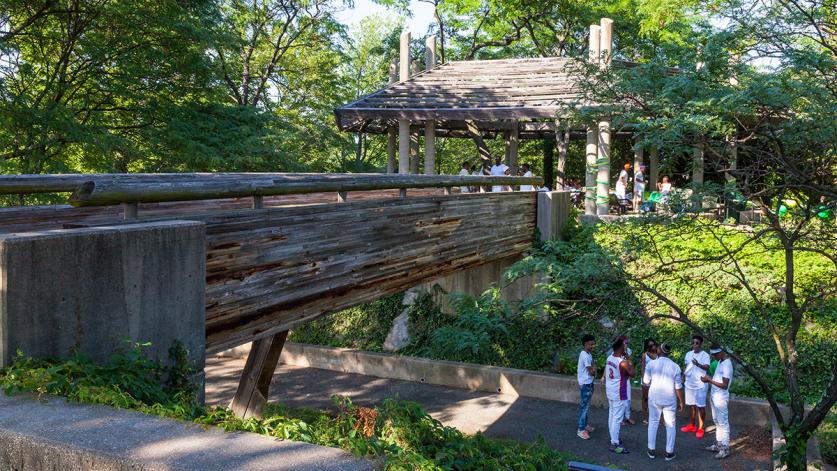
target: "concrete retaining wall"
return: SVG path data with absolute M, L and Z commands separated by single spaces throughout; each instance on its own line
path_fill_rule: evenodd
M 573 403 L 578 403 L 578 386 L 576 377 L 516 369 L 495 367 L 378 353 L 287 342 L 280 360 L 284 364 L 308 367 L 394 379 L 419 382 L 471 390 L 497 393 Z M 753 399 L 732 399 L 730 406 L 730 420 L 738 426 L 758 425 L 769 426 L 772 415 L 767 402 Z M 607 407 L 603 386 L 597 382 L 593 398 L 593 406 Z M 223 352 L 223 356 L 246 357 L 249 350 L 247 345 Z M 641 390 L 635 387 L 632 394 L 632 408 L 637 411 L 641 410 Z M 707 408 L 707 415 L 711 417 L 710 408 Z
M 21 233 L 0 234 L 0 366 L 7 365 L 19 349 L 28 357 L 67 356 L 76 351 L 96 361 L 105 361 L 118 349 L 128 346 L 126 339 L 132 342 L 152 342 L 149 355 L 166 361 L 169 347 L 179 339 L 189 351 L 191 360 L 202 368 L 204 361 L 204 293 L 205 247 L 204 224 L 190 221 L 166 221 L 114 226 Z

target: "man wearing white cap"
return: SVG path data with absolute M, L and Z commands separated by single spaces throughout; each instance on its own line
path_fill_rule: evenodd
M 700 380 L 711 385 L 710 400 L 712 407 L 712 414 L 716 429 L 716 443 L 709 446 L 705 450 L 716 452 L 715 459 L 723 459 L 730 455 L 729 445 L 730 431 L 728 408 L 729 396 L 729 389 L 733 373 L 732 362 L 721 348 L 714 347 L 709 350 L 713 358 L 719 361 L 712 378 L 703 375 Z
M 643 384 L 648 387 L 648 407 L 649 411 L 648 426 L 648 446 L 647 453 L 650 459 L 656 459 L 656 436 L 661 414 L 664 418 L 666 431 L 666 462 L 675 459 L 676 455 L 674 451 L 676 432 L 676 408 L 681 411 L 685 408 L 681 381 L 682 373 L 680 367 L 667 357 L 672 348 L 664 342 L 658 349 L 658 358 L 647 364 L 642 380 Z

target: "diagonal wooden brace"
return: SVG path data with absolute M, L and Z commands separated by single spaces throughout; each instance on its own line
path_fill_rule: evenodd
M 283 331 L 271 337 L 260 339 L 253 342 L 235 395 L 230 406 L 234 414 L 242 418 L 262 417 L 264 407 L 267 402 L 269 387 L 289 331 Z

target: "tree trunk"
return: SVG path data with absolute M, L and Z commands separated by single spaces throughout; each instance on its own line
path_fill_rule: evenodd
M 551 138 L 544 138 L 543 141 L 544 150 L 543 173 L 545 185 L 546 185 L 553 189 L 554 183 L 554 154 L 555 140 Z

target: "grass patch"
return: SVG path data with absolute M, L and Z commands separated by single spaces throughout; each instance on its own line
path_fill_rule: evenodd
M 185 352 L 178 345 L 170 351 L 174 367 L 165 367 L 144 357 L 141 344 L 127 351 L 113 356 L 107 364 L 97 365 L 80 356 L 64 360 L 28 358 L 19 353 L 12 365 L 0 370 L 0 387 L 7 394 L 28 393 L 63 396 L 73 401 L 117 407 L 221 428 L 227 431 L 242 431 L 343 449 L 356 455 L 378 458 L 386 470 L 565 470 L 568 455 L 552 450 L 541 440 L 530 444 L 487 438 L 481 434 L 467 435 L 432 418 L 415 402 L 387 399 L 374 408 L 355 406 L 349 398 L 334 396 L 337 412 L 308 409 L 294 409 L 275 404 L 267 405 L 264 419 L 239 419 L 226 407 L 205 407 L 195 402 L 195 390 L 187 386 L 192 370 L 185 365 Z

